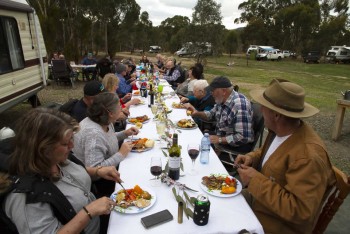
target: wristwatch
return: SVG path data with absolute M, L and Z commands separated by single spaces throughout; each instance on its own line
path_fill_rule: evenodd
M 222 138 L 220 136 L 218 139 L 219 144 L 223 143 L 222 142 Z

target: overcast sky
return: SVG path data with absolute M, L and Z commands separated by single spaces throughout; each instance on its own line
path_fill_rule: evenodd
M 153 22 L 153 26 L 158 26 L 161 22 L 167 18 L 171 18 L 176 15 L 188 16 L 191 20 L 192 18 L 193 9 L 197 3 L 197 0 L 135 0 L 141 8 L 141 12 L 147 11 L 149 15 L 149 19 Z M 238 11 L 238 5 L 245 0 L 213 0 L 221 4 L 222 25 L 225 25 L 226 29 L 234 29 L 245 25 L 234 24 L 234 19 L 240 17 L 240 11 Z

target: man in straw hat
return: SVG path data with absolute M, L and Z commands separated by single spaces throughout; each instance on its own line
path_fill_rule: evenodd
M 330 191 L 331 186 L 335 183 L 335 178 L 329 158 L 323 142 L 314 130 L 299 118 L 309 117 L 318 113 L 318 109 L 304 102 L 305 92 L 301 86 L 288 81 L 274 79 L 265 90 L 254 90 L 250 92 L 254 100 L 262 105 L 261 109 L 265 125 L 269 132 L 263 147 L 245 155 L 238 155 L 234 163 L 242 164 L 238 171 L 243 185 L 248 187 L 243 190 L 243 194 L 261 223 L 266 233 L 311 233 L 326 198 Z
M 192 112 L 192 116 L 200 118 L 207 121 L 210 120 L 216 120 L 216 126 L 215 135 L 210 135 L 210 140 L 212 144 L 219 144 L 234 147 L 238 150 L 244 150 L 247 144 L 254 141 L 254 133 L 252 127 L 252 119 L 253 113 L 250 101 L 242 94 L 235 91 L 231 82 L 227 77 L 220 76 L 213 79 L 209 86 L 216 105 L 209 111 L 198 111 L 192 107 L 187 108 Z

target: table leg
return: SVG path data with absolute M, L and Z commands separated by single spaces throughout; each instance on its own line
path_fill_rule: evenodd
M 343 123 L 343 122 L 345 111 L 346 108 L 344 106 L 340 105 L 338 105 L 337 110 L 336 116 L 334 130 L 333 128 L 332 138 L 334 141 L 338 140 L 338 139 L 340 135 Z

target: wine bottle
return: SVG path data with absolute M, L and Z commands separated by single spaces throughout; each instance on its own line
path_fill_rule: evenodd
M 168 175 L 171 179 L 176 180 L 178 180 L 180 176 L 180 167 L 181 159 L 180 154 L 181 156 L 181 150 L 178 144 L 178 136 L 175 132 L 173 135 L 173 143 L 171 147 L 170 147 L 168 151 L 169 153 L 169 168 Z
M 154 101 L 155 93 L 153 89 L 153 85 L 151 83 L 150 85 L 150 89 L 148 95 L 148 107 L 151 107 L 151 105 L 154 105 Z

